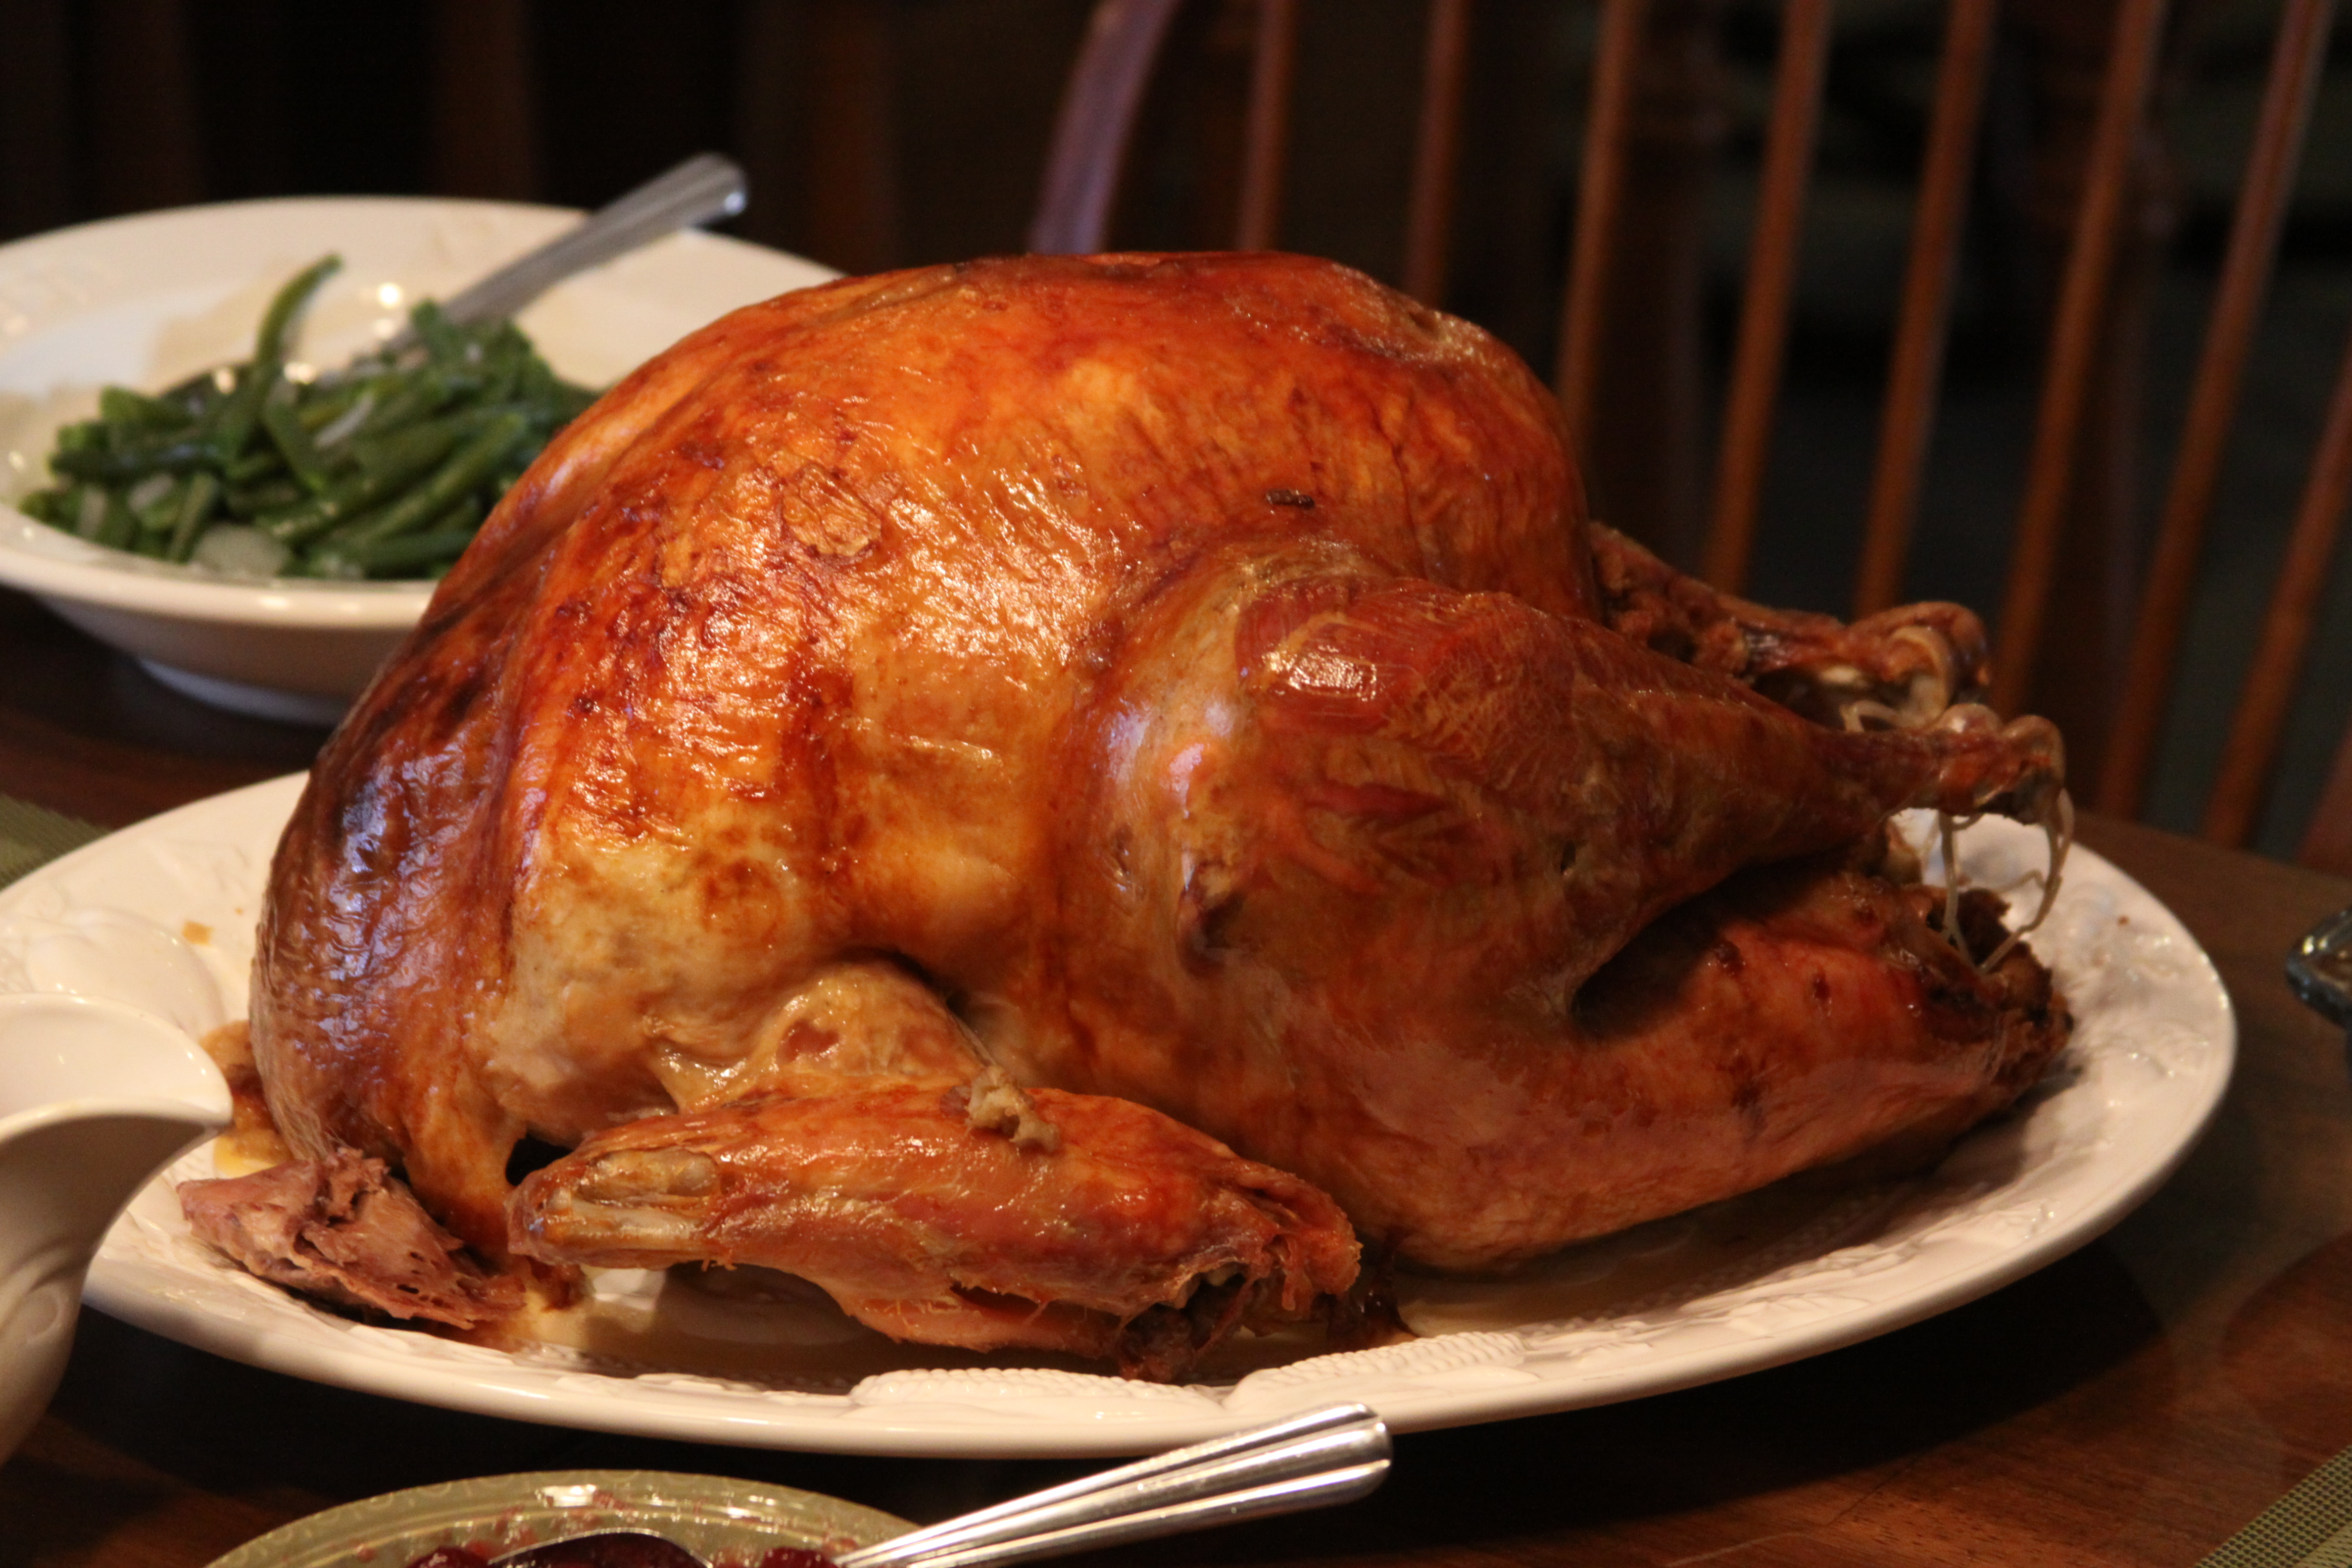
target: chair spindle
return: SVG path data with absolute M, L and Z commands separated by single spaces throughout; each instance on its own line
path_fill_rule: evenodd
M 1057 120 L 1037 214 L 1027 240 L 1032 253 L 1089 253 L 1104 248 L 1122 165 L 1150 75 L 1181 0 L 1104 0 L 1094 12 Z
M 1746 287 L 1726 409 L 1712 523 L 1706 554 L 1705 575 L 1717 585 L 1736 595 L 1745 587 L 1767 463 L 1801 245 L 1803 219 L 1832 35 L 1832 0 L 1787 0 Z
M 2058 303 L 2003 605 L 1996 630 L 1992 702 L 2003 713 L 2020 710 L 2031 692 L 2074 474 L 2075 454 L 2094 395 L 2109 285 L 2116 268 L 2137 154 L 2163 40 L 2166 0 L 2122 0 Z
M 2207 806 L 2202 834 L 2212 841 L 2238 848 L 2248 843 L 2256 824 L 2326 586 L 2344 513 L 2352 498 L 2352 340 L 2348 343 L 2328 414 L 2256 646 L 2255 657 L 2223 751 L 2221 771 Z M 2333 801 L 2333 791 L 2315 816 L 2311 832 L 2347 834 L 2346 824 L 2329 822 L 2352 805 L 2352 799 Z
M 1921 484 L 1929 451 L 1976 154 L 1999 13 L 1998 0 L 1951 0 L 1890 367 L 1853 604 L 1856 617 L 1883 610 L 1899 602 Z
M 2177 655 L 2189 612 L 2202 547 L 2264 297 L 2294 188 L 2299 158 L 2326 58 L 2335 0 L 2288 0 L 2275 42 L 2263 103 L 2147 576 L 2143 585 L 2129 657 L 2096 797 L 2099 810 L 2127 816 L 2137 816 L 2168 704 Z
M 1294 78 L 1299 0 L 1259 0 L 1245 135 L 1242 187 L 1234 244 L 1238 250 L 1260 250 L 1276 247 L 1289 139 L 1289 107 Z
M 1468 50 L 1469 0 L 1432 0 L 1428 16 L 1423 93 L 1408 210 L 1403 279 L 1404 291 L 1429 306 L 1442 305 L 1453 215 L 1462 100 Z
M 1563 308 L 1555 384 L 1570 436 L 1581 445 L 1589 436 L 1589 415 L 1596 400 L 1602 321 L 1601 305 L 1609 293 L 1612 243 L 1624 203 L 1633 106 L 1649 0 L 1601 0 L 1591 102 L 1585 127 L 1577 210 Z

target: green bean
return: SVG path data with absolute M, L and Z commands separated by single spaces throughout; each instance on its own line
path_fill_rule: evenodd
M 350 446 L 349 459 L 362 473 L 419 473 L 439 462 L 458 442 L 478 427 L 478 420 L 469 413 L 462 412 L 441 418 L 417 421 L 397 429 L 354 438 Z
M 141 481 L 128 491 L 125 498 L 137 524 L 137 533 L 129 547 L 137 553 L 154 558 L 166 558 L 170 537 L 193 479 L 178 479 L 160 473 Z
M 81 539 L 95 542 L 103 530 L 108 510 L 108 492 L 103 486 L 83 485 L 75 488 L 69 494 L 69 516 L 72 531 Z
M 436 302 L 429 300 L 419 302 L 411 312 L 410 326 L 432 359 L 442 360 L 463 358 L 469 341 L 458 327 L 451 322 Z
M 478 495 L 461 500 L 432 523 L 426 533 L 462 532 L 469 537 L 480 528 L 487 516 L 489 504 Z
M 89 536 L 93 542 L 110 548 L 124 549 L 131 545 L 137 535 L 137 520 L 121 492 L 109 489 L 99 492 L 103 498 L 100 507 L 98 527 Z
M 401 430 L 438 414 L 461 398 L 479 391 L 479 378 L 434 367 L 400 374 L 379 398 L 352 438 L 381 437 Z
M 49 458 L 52 470 L 75 479 L 103 483 L 119 483 L 136 479 L 156 471 L 184 472 L 207 463 L 215 454 L 210 441 L 203 437 L 174 437 L 117 451 L 85 446 L 70 449 L 62 446 Z
M 106 428 L 102 421 L 93 419 L 71 423 L 60 427 L 56 437 L 58 452 L 75 454 L 105 450 L 108 445 Z
M 168 537 L 164 557 L 176 563 L 189 560 L 197 542 L 210 520 L 222 489 L 221 482 L 211 473 L 201 470 L 190 479 Z
M 282 543 L 299 547 L 385 501 L 434 469 L 459 442 L 467 428 L 463 421 L 452 420 L 427 426 L 417 426 L 379 444 L 362 462 L 358 473 L 341 481 L 336 487 L 297 505 L 257 514 L 253 521 Z
M 143 479 L 126 491 L 125 500 L 142 533 L 168 530 L 177 511 L 179 500 L 184 489 L 184 483 L 167 473 L 157 473 Z
M 510 410 L 499 415 L 461 447 L 428 479 L 375 514 L 337 530 L 331 542 L 340 544 L 367 544 L 415 531 L 459 502 L 483 483 L 524 434 L 526 422 L 521 413 Z
M 257 421 L 269 378 L 259 364 L 247 364 L 237 369 L 236 386 L 208 415 L 205 455 L 215 464 L 225 466 L 234 463 L 242 453 Z
M 218 366 L 202 371 L 172 386 L 160 395 L 162 398 L 191 409 L 192 416 L 215 403 L 233 386 L 234 366 Z
M 324 544 L 313 552 L 305 563 L 309 574 L 323 578 L 348 580 L 400 574 L 459 555 L 472 540 L 478 527 L 480 512 L 476 507 L 474 522 L 465 527 L 452 528 L 437 526 L 425 531 L 374 541 Z
M 165 397 L 152 397 L 127 388 L 110 386 L 101 391 L 100 401 L 100 422 L 117 426 L 177 427 L 192 423 L 186 407 Z
M 264 446 L 226 463 L 215 465 L 224 479 L 232 484 L 251 484 L 273 477 L 285 477 L 289 471 L 282 457 L 272 446 Z
M 257 336 L 254 361 L 239 369 L 236 386 L 214 416 L 212 430 L 215 451 L 221 463 L 230 462 L 242 451 L 262 413 L 262 404 L 282 372 L 287 337 L 295 318 L 320 285 L 341 266 L 340 256 L 329 255 L 304 270 L 278 290 L 265 313 Z
M 297 505 L 306 500 L 309 493 L 291 479 L 281 474 L 247 485 L 230 484 L 224 489 L 223 506 L 234 516 L 249 519 L 264 511 L 280 510 Z
M 319 431 L 344 416 L 362 398 L 371 395 L 371 380 L 363 378 L 346 382 L 341 381 L 331 383 L 323 379 L 313 384 L 298 404 L 297 414 L 304 427 L 315 439 Z
M 326 464 L 296 411 L 296 391 L 289 383 L 280 383 L 264 401 L 261 422 L 286 466 L 305 489 L 315 494 L 323 494 L 331 486 L 331 480 Z
M 286 356 L 287 338 L 295 319 L 319 288 L 342 266 L 340 255 L 329 254 L 302 271 L 280 289 L 267 310 L 257 335 L 256 362 L 282 366 Z

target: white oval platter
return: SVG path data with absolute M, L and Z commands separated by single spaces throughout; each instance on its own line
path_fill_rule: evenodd
M 2149 1194 L 2184 1158 L 2217 1107 L 2231 1073 L 2236 1031 L 2229 1001 L 2210 962 L 2176 918 L 2114 866 L 2078 847 L 2050 921 L 2032 940 L 2075 1008 L 2078 1032 L 2047 1079 L 2015 1112 L 1976 1130 L 1934 1172 L 1906 1181 L 1833 1191 L 1776 1189 L 1572 1248 L 1508 1283 L 1401 1279 L 1402 1310 L 1422 1338 L 1380 1350 L 1323 1354 L 1310 1342 L 1257 1342 L 1190 1387 L 1134 1384 L 1083 1368 L 898 1345 L 856 1325 L 778 1275 L 762 1290 L 716 1292 L 640 1273 L 601 1275 L 570 1344 L 505 1352 L 332 1316 L 245 1274 L 189 1237 L 171 1184 L 215 1172 L 211 1150 L 192 1154 L 146 1190 L 111 1233 L 89 1279 L 89 1302 L 143 1329 L 259 1366 L 352 1389 L 501 1416 L 717 1443 L 880 1454 L 1074 1457 L 1152 1451 L 1333 1401 L 1361 1399 L 1405 1431 L 1603 1404 L 1706 1383 L 1852 1344 L 1979 1297 L 2085 1244 Z M 212 798 L 135 826 L 40 869 L 0 894 L 0 991 L 72 991 L 146 1007 L 196 1033 L 244 1015 L 253 930 L 271 851 L 303 782 L 289 777 Z M 1964 837 L 1963 866 L 1978 884 L 2030 891 L 2043 854 L 2041 835 L 1988 821 Z

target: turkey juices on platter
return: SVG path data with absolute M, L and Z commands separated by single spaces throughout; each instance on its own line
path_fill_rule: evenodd
M 2064 1005 L 1989 897 L 1925 888 L 1884 825 L 1905 806 L 2052 823 L 2063 807 L 2056 733 L 1967 703 L 1986 677 L 1980 626 L 1956 606 L 1921 605 L 1849 626 L 1724 597 L 1590 521 L 1553 399 L 1490 337 L 1332 264 L 1276 254 L 1006 259 L 843 281 L 737 311 L 646 364 L 550 445 L 328 746 L 278 851 L 254 976 L 252 1047 L 277 1125 L 316 1178 L 375 1159 L 491 1272 L 560 1297 L 581 1266 L 764 1265 L 814 1280 L 863 1323 L 927 1344 L 1066 1351 L 1171 1378 L 1223 1336 L 1345 1311 L 1369 1254 L 1406 1267 L 1486 1270 L 1872 1151 L 1920 1161 L 2029 1087 L 2068 1034 Z M 569 1152 L 510 1185 L 509 1155 L 529 1137 Z M 322 1205 L 279 1233 L 315 1252 L 339 1225 Z M 446 1321 L 496 1316 L 511 1298 L 467 1286 Z

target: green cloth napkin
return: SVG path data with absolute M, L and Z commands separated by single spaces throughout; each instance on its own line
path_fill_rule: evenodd
M 0 887 L 5 887 L 39 866 L 105 836 L 108 829 L 6 795 L 0 795 Z
M 2352 1448 L 2325 1464 L 2203 1562 L 2199 1568 L 2352 1568 Z

